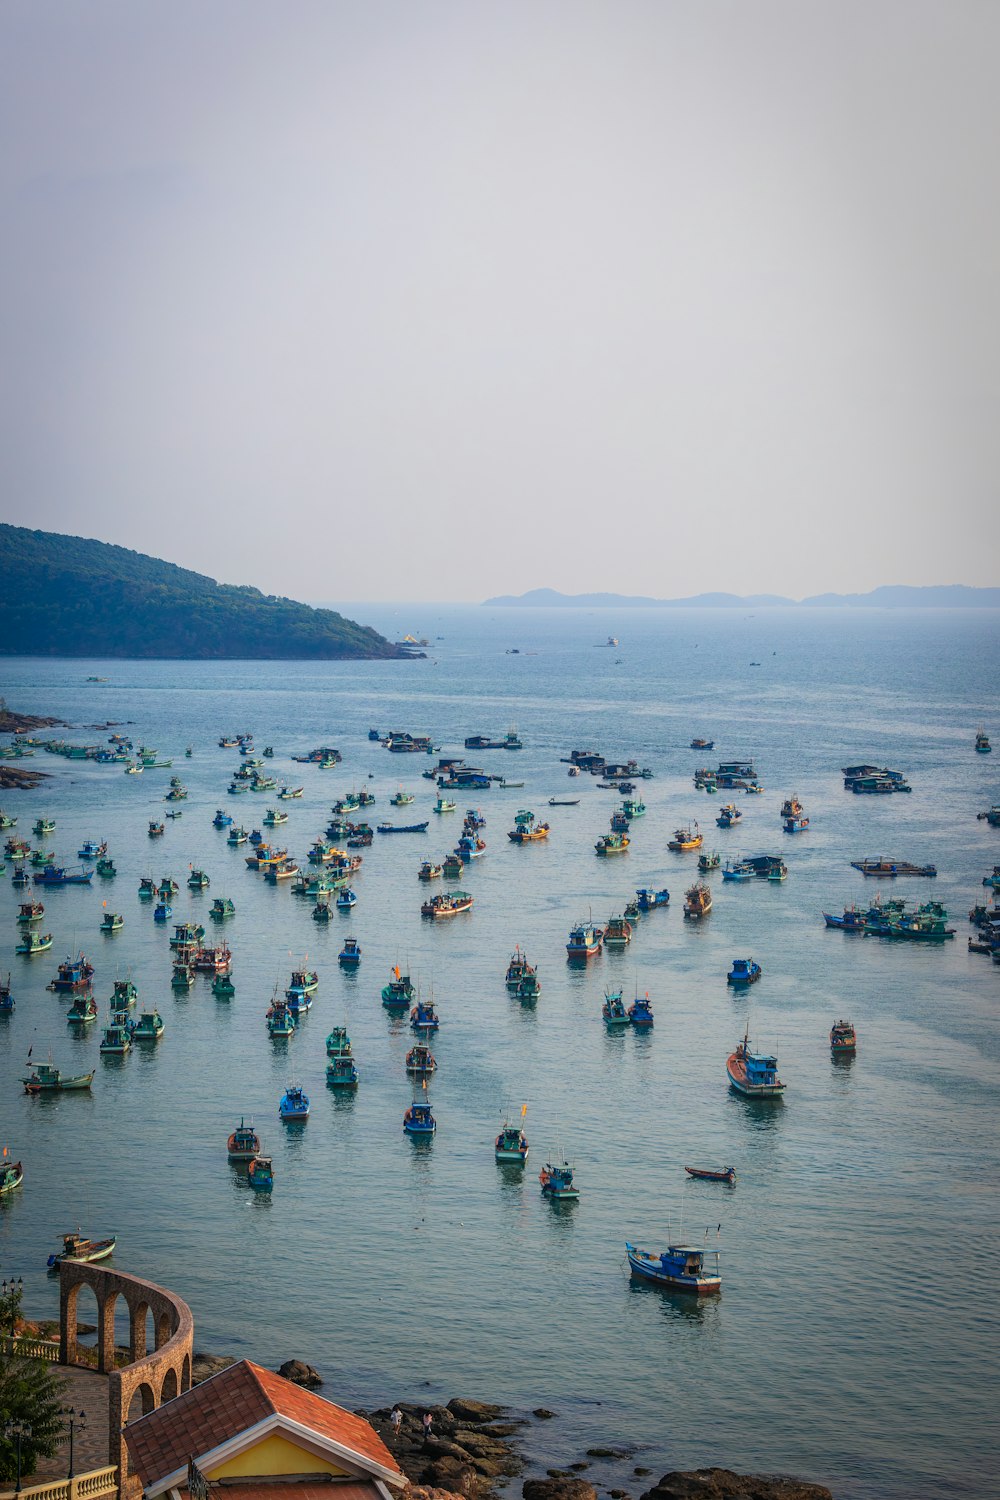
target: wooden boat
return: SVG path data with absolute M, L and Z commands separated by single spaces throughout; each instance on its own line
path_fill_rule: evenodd
M 193 959 L 195 969 L 200 972 L 217 973 L 228 973 L 231 963 L 231 950 L 224 944 L 219 946 L 199 947 L 195 953 Z
M 89 988 L 94 974 L 94 968 L 82 953 L 73 958 L 69 958 L 58 965 L 56 978 L 51 981 L 48 988 L 55 992 L 74 992 Z
M 152 877 L 141 877 L 138 893 L 140 900 L 152 900 L 156 894 L 156 888 L 155 883 Z
M 511 990 L 516 990 L 522 978 L 529 972 L 534 972 L 527 959 L 518 945 L 512 955 L 507 968 L 505 978 L 506 987 Z
M 571 929 L 566 946 L 567 955 L 570 960 L 587 959 L 601 952 L 603 939 L 603 930 L 595 927 L 589 919 Z
M 213 826 L 220 829 L 231 825 L 233 821 L 232 816 L 228 814 L 225 810 L 220 808 L 216 810 L 213 820 Z
M 792 817 L 786 818 L 783 824 L 783 831 L 791 834 L 807 830 L 810 825 L 809 817 L 803 816 Z
M 16 1006 L 11 987 L 11 975 L 8 971 L 5 979 L 0 980 L 0 1016 L 7 1017 L 13 1014 Z
M 52 886 L 79 885 L 90 884 L 94 875 L 94 870 L 85 870 L 71 871 L 64 868 L 48 865 L 39 873 L 33 876 L 35 885 Z
M 356 968 L 360 963 L 362 955 L 362 949 L 356 937 L 349 936 L 344 940 L 344 945 L 338 956 L 339 963 L 346 968 Z
M 686 891 L 683 910 L 685 918 L 692 919 L 699 919 L 709 914 L 712 909 L 712 894 L 710 888 L 700 881 Z
M 294 859 L 286 857 L 276 861 L 272 861 L 264 871 L 264 879 L 268 884 L 276 885 L 283 881 L 295 878 L 300 874 L 300 868 Z
M 636 891 L 636 901 L 639 911 L 645 913 L 657 907 L 666 907 L 669 903 L 669 890 L 665 887 L 657 891 L 641 888 Z
M 444 861 L 442 867 L 444 878 L 460 878 L 464 871 L 464 863 L 461 857 L 457 854 L 450 854 Z
M 41 922 L 45 909 L 43 903 L 35 901 L 21 903 L 16 921 L 18 927 L 24 928 L 36 925 Z
M 108 1025 L 104 1028 L 99 1046 L 100 1054 L 124 1056 L 132 1049 L 132 1024 L 126 1012 L 113 1012 Z
M 33 832 L 39 836 L 43 836 L 54 831 L 56 825 L 55 820 L 43 817 L 39 817 L 33 825 Z
M 250 1162 L 248 1168 L 248 1183 L 255 1192 L 272 1192 L 274 1179 L 272 1157 L 257 1155 Z
M 335 1026 L 327 1036 L 325 1046 L 328 1057 L 352 1055 L 352 1045 L 345 1026 Z
M 736 1172 L 732 1166 L 722 1169 L 704 1169 L 685 1166 L 684 1171 L 692 1177 L 700 1180 L 721 1181 L 734 1184 L 736 1180 Z
M 537 1000 L 541 992 L 541 985 L 535 969 L 531 968 L 523 975 L 517 987 L 517 998 L 524 1004 L 532 1003 Z
M 748 1031 L 727 1060 L 727 1072 L 731 1086 L 744 1097 L 763 1100 L 780 1099 L 787 1086 L 778 1079 L 776 1056 L 756 1053 L 749 1048 Z
M 252 1161 L 260 1152 L 260 1140 L 254 1129 L 253 1120 L 247 1123 L 242 1115 L 239 1124 L 228 1137 L 227 1148 L 228 1158 L 232 1161 Z
M 554 1201 L 575 1201 L 579 1199 L 579 1190 L 574 1184 L 574 1169 L 565 1161 L 560 1164 L 547 1163 L 539 1175 L 539 1179 L 543 1195 Z
M 358 898 L 355 892 L 350 887 L 345 887 L 338 892 L 335 903 L 337 910 L 344 912 L 350 911 L 357 903 Z
M 272 808 L 268 808 L 263 819 L 263 823 L 267 826 L 279 826 L 288 822 L 288 814 L 280 810 L 276 810 Z
M 689 748 L 696 749 L 712 750 L 714 747 L 714 740 L 707 740 L 701 737 L 693 739 L 690 743 Z
M 534 812 L 527 809 L 521 809 L 515 815 L 515 827 L 508 832 L 508 837 L 513 843 L 522 844 L 527 842 L 543 840 L 549 836 L 549 824 L 537 822 Z
M 700 833 L 697 822 L 677 829 L 672 840 L 668 841 L 668 849 L 674 852 L 686 852 L 699 848 L 703 842 L 703 837 Z
M 186 959 L 177 960 L 173 965 L 170 983 L 173 990 L 187 990 L 193 985 L 195 978 L 195 972 L 191 963 Z
M 426 860 L 421 866 L 418 872 L 418 878 L 423 881 L 428 882 L 442 876 L 442 866 Z
M 412 1076 L 421 1077 L 430 1076 L 437 1068 L 436 1060 L 428 1045 L 423 1042 L 418 1042 L 407 1052 L 405 1062 L 405 1071 Z
M 801 816 L 804 810 L 803 806 L 797 796 L 793 795 L 783 801 L 780 812 L 781 819 L 796 818 Z
M 5 1145 L 0 1163 L 0 1197 L 13 1191 L 20 1186 L 23 1180 L 23 1165 L 21 1161 L 14 1161 L 9 1155 L 8 1149 Z
M 67 1023 L 71 1025 L 86 1025 L 97 1021 L 98 1011 L 97 1003 L 92 993 L 82 993 L 75 996 L 66 1017 Z
M 629 1024 L 629 1016 L 623 1000 L 623 992 L 620 988 L 616 990 L 606 989 L 602 1008 L 602 1016 L 605 1025 L 609 1031 L 626 1028 Z
M 210 911 L 210 916 L 215 920 L 224 920 L 236 915 L 235 903 L 229 898 L 216 897 L 213 901 Z
M 425 1001 L 418 999 L 410 1014 L 410 1021 L 411 1029 L 428 1034 L 439 1029 L 440 1021 L 432 1001 Z
M 415 800 L 414 795 L 400 788 L 397 792 L 391 799 L 391 805 L 398 806 L 403 806 L 411 803 Z
M 47 1265 L 51 1269 L 62 1263 L 92 1263 L 107 1259 L 114 1252 L 117 1237 L 112 1236 L 106 1239 L 97 1241 L 86 1238 L 79 1231 L 62 1235 L 63 1250 L 48 1257 Z
M 626 852 L 629 846 L 630 840 L 626 833 L 612 831 L 607 834 L 601 836 L 595 844 L 595 851 L 598 856 L 605 857 Z
M 16 866 L 12 878 L 12 888 L 24 888 L 30 884 L 30 878 L 23 866 Z
M 646 1252 L 626 1241 L 626 1251 L 631 1271 L 645 1279 L 672 1289 L 688 1291 L 699 1294 L 716 1293 L 721 1291 L 721 1277 L 718 1273 L 718 1252 L 716 1252 L 716 1274 L 705 1273 L 704 1263 L 706 1252 L 702 1247 L 674 1245 L 659 1253 Z
M 279 1118 L 284 1122 L 290 1123 L 306 1121 L 310 1112 L 310 1099 L 298 1085 L 289 1084 L 279 1102 Z
M 159 1041 L 165 1029 L 165 1024 L 158 1011 L 154 1009 L 153 1011 L 143 1012 L 136 1022 L 132 1034 L 134 1041 Z
M 100 929 L 102 933 L 111 934 L 120 931 L 124 926 L 124 917 L 120 914 L 112 912 L 106 912 L 102 918 L 100 925 Z
M 434 920 L 452 917 L 457 914 L 471 910 L 473 903 L 472 894 L 457 890 L 450 892 L 441 892 L 421 905 L 421 915 Z
M 403 1123 L 403 1128 L 406 1133 L 416 1136 L 432 1136 L 436 1131 L 436 1122 L 428 1102 L 415 1102 L 404 1112 Z
M 96 861 L 96 873 L 99 878 L 112 878 L 117 875 L 117 871 L 113 859 L 107 856 L 103 856 Z
M 752 958 L 734 958 L 731 969 L 727 975 L 727 984 L 737 988 L 746 987 L 755 982 L 761 977 L 761 966 Z
M 214 976 L 211 988 L 211 992 L 215 998 L 228 1000 L 235 997 L 235 986 L 230 976 L 225 973 L 218 973 Z
M 698 869 L 700 873 L 706 874 L 717 868 L 721 865 L 721 857 L 718 852 L 712 851 L 713 852 L 699 854 L 697 864 Z
M 161 923 L 167 922 L 173 914 L 172 906 L 165 902 L 160 901 L 154 909 L 154 921 Z
M 286 993 L 286 998 L 290 999 L 295 995 L 308 995 L 314 993 L 318 987 L 318 974 L 314 971 L 293 971 Z
M 548 806 L 575 806 L 579 805 L 580 799 L 561 799 L 551 796 L 548 800 Z
M 321 894 L 317 898 L 316 903 L 311 914 L 314 921 L 323 923 L 327 923 L 332 919 L 333 913 L 329 901 L 326 896 Z
M 457 806 L 455 802 L 451 801 L 443 796 L 439 796 L 432 809 L 435 814 L 442 814 L 455 811 Z
M 290 788 L 284 784 L 278 793 L 279 800 L 288 800 L 297 799 L 302 797 L 304 788 L 300 786 L 296 788 Z
M 735 804 L 729 803 L 720 808 L 720 812 L 716 819 L 717 826 L 721 828 L 728 828 L 738 821 L 742 818 L 742 812 Z
M 393 970 L 389 983 L 381 990 L 381 997 L 383 1005 L 391 1009 L 409 1009 L 415 995 L 415 989 L 408 975 L 402 975 L 398 965 Z
M 632 934 L 632 925 L 621 915 L 614 915 L 609 918 L 603 934 L 603 942 L 606 947 L 619 949 L 623 948 L 630 942 Z
M 526 1162 L 529 1150 L 528 1139 L 519 1125 L 505 1121 L 495 1141 L 495 1161 L 502 1164 L 523 1166 Z M 526 1110 L 526 1106 L 522 1111 L 522 1119 Z
M 165 824 L 151 820 L 148 825 L 148 835 L 150 838 L 161 836 L 165 833 Z
M 641 997 L 637 992 L 633 1003 L 628 1009 L 628 1017 L 632 1026 L 640 1030 L 651 1029 L 654 1024 L 653 1009 L 647 992 Z
M 22 1079 L 25 1092 L 29 1094 L 38 1094 L 44 1092 L 90 1090 L 94 1075 L 93 1071 L 82 1075 L 64 1076 L 61 1071 L 50 1063 L 37 1063 L 28 1077 Z
M 856 1052 L 857 1044 L 856 1031 L 851 1021 L 838 1020 L 831 1029 L 830 1036 L 830 1042 L 831 1050 L 834 1055 L 852 1055 Z
M 877 856 L 851 862 L 851 867 L 856 869 L 866 876 L 880 878 L 894 878 L 900 876 L 927 877 L 936 877 L 937 871 L 933 864 L 920 865 L 900 860 L 896 860 L 883 856 Z
M 989 738 L 981 727 L 976 733 L 975 744 L 975 750 L 979 753 L 990 753 L 992 749 Z
M 24 956 L 32 956 L 50 950 L 54 941 L 51 933 L 42 934 L 28 929 L 20 937 L 15 947 L 15 953 Z
M 357 1087 L 359 1082 L 359 1074 L 350 1050 L 346 1052 L 330 1054 L 326 1069 L 326 1082 L 329 1087 L 353 1089 Z

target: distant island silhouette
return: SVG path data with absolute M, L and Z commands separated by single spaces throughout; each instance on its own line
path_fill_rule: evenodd
M 1000 588 L 956 585 L 915 586 L 901 585 L 882 586 L 863 594 L 824 593 L 799 600 L 771 594 L 738 595 L 722 592 L 709 592 L 683 598 L 666 599 L 610 593 L 565 594 L 549 588 L 534 589 L 520 595 L 501 595 L 483 600 L 484 606 L 607 608 L 638 607 L 698 607 L 743 608 L 750 606 L 914 608 L 1000 608 Z

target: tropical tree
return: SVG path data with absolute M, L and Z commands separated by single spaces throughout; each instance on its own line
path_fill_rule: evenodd
M 18 1286 L 3 1298 L 4 1329 L 0 1336 L 0 1482 L 15 1480 L 17 1475 L 18 1439 L 20 1435 L 20 1471 L 22 1479 L 33 1472 L 39 1459 L 54 1455 L 64 1428 L 63 1405 L 64 1386 L 51 1363 L 30 1354 L 30 1343 L 24 1338 L 6 1337 L 6 1327 L 15 1328 L 20 1315 L 21 1290 Z

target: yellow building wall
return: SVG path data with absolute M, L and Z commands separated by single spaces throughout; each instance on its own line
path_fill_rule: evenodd
M 344 1475 L 347 1471 L 294 1443 L 280 1434 L 270 1434 L 251 1447 L 208 1471 L 206 1477 L 213 1480 L 228 1477 L 249 1477 L 271 1475 L 324 1473 L 337 1476 Z

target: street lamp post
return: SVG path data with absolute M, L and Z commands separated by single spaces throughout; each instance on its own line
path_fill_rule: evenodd
M 23 1290 L 23 1277 L 13 1278 L 9 1280 L 4 1279 L 0 1286 L 2 1292 L 4 1308 L 9 1311 L 10 1321 L 10 1337 L 14 1338 L 17 1313 Z
M 7 1437 L 14 1437 L 16 1444 L 16 1475 L 15 1494 L 20 1494 L 22 1488 L 21 1483 L 21 1448 L 22 1438 L 31 1436 L 31 1426 L 23 1421 L 13 1421 L 7 1423 L 4 1430 Z
M 82 1408 L 78 1413 L 71 1407 L 64 1407 L 63 1412 L 68 1417 L 69 1433 L 69 1462 L 68 1479 L 72 1480 L 74 1476 L 74 1430 L 78 1427 L 81 1433 L 85 1431 L 87 1421 L 86 1412 Z

